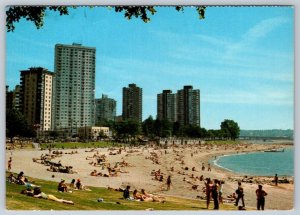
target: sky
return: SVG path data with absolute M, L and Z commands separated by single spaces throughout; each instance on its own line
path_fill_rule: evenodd
M 16 24 L 16 31 L 6 33 L 6 83 L 12 90 L 20 81 L 20 70 L 41 66 L 46 68 L 50 71 L 54 71 L 54 47 L 56 43 L 64 44 L 81 43 L 82 45 L 96 48 L 96 98 L 100 98 L 102 94 L 106 94 L 117 101 L 117 115 L 122 115 L 122 88 L 131 83 L 135 83 L 143 89 L 143 120 L 150 115 L 156 118 L 157 102 L 157 94 L 166 89 L 176 92 L 185 85 L 191 85 L 196 89 L 200 89 L 200 99 L 201 127 L 209 129 L 219 129 L 221 122 L 225 119 L 231 119 L 237 122 L 241 129 L 293 129 L 294 119 L 294 7 L 207 7 L 204 20 L 199 19 L 195 7 L 186 7 L 183 13 L 177 11 L 172 7 L 156 7 L 157 12 L 154 16 L 150 16 L 151 20 L 148 24 L 138 19 L 126 20 L 123 13 L 117 13 L 105 7 L 83 8 L 71 9 L 69 16 L 61 16 L 53 12 L 47 11 L 43 28 L 37 30 L 33 23 L 22 20 Z

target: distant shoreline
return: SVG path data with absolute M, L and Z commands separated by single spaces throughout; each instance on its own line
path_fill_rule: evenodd
M 247 173 L 238 172 L 223 166 L 217 163 L 218 161 L 221 157 L 234 156 L 240 155 L 242 156 L 248 154 L 262 153 L 265 151 L 263 150 L 253 150 L 255 151 L 243 152 L 237 154 L 233 152 L 231 153 L 220 155 L 218 155 L 216 159 L 209 160 L 209 162 L 215 166 L 216 167 L 229 172 L 233 174 L 240 175 L 248 175 L 254 177 L 268 177 L 272 178 L 275 176 L 271 175 L 263 175 Z M 284 144 L 280 143 L 282 144 L 276 148 L 279 149 L 284 148 L 282 149 L 290 148 L 294 148 L 293 144 L 289 143 Z M 292 178 L 295 176 L 293 175 L 277 175 L 281 177 Z M 257 144 L 259 144 L 258 142 Z

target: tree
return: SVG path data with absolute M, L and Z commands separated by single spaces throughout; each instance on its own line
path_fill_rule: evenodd
M 9 136 L 11 144 L 13 142 L 13 138 L 17 136 L 31 137 L 35 136 L 35 132 L 28 124 L 26 120 L 22 114 L 17 110 L 13 109 L 8 109 L 6 113 L 6 134 L 8 138 Z
M 142 130 L 144 135 L 152 139 L 153 139 L 155 135 L 154 122 L 156 121 L 154 121 L 152 116 L 150 116 L 145 120 L 143 121 L 142 126 Z
M 114 129 L 116 133 L 116 138 L 119 139 L 129 141 L 132 137 L 134 140 L 136 136 L 140 134 L 140 130 L 141 131 L 139 122 L 131 120 L 127 120 L 129 121 L 125 121 L 117 122 L 115 124 Z
M 20 19 L 24 18 L 28 21 L 30 21 L 34 23 L 37 29 L 43 27 L 44 22 L 44 18 L 47 10 L 58 12 L 61 16 L 69 14 L 69 8 L 77 9 L 77 6 L 71 6 L 73 7 L 65 6 L 10 6 L 6 11 L 6 22 L 7 32 L 13 32 L 15 29 L 15 23 L 20 21 Z M 110 6 L 107 8 L 114 8 L 115 12 L 124 12 L 124 17 L 130 20 L 132 17 L 139 18 L 147 24 L 150 20 L 149 14 L 154 15 L 157 11 L 155 10 L 155 6 Z M 206 6 L 196 6 L 196 10 L 199 15 L 199 19 L 205 19 L 205 12 Z M 183 12 L 184 10 L 184 6 L 175 6 L 175 10 Z M 88 6 L 92 8 L 96 6 Z
M 225 138 L 231 138 L 229 139 L 234 140 L 239 137 L 240 129 L 237 122 L 236 122 L 232 120 L 226 119 L 221 123 L 220 128 L 221 126 L 221 131 Z

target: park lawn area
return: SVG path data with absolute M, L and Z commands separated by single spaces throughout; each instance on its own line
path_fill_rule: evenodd
M 26 142 L 28 143 L 22 143 L 22 144 L 18 142 L 13 143 L 15 144 L 10 143 L 6 143 L 6 147 L 8 148 L 21 149 L 30 149 L 34 148 L 33 144 L 31 143 Z
M 91 191 L 74 190 L 73 193 L 63 193 L 57 192 L 57 182 L 48 181 L 37 179 L 29 178 L 29 180 L 33 180 L 35 185 L 40 185 L 42 192 L 54 195 L 59 198 L 73 201 L 75 205 L 70 205 L 49 200 L 37 198 L 35 198 L 21 194 L 20 191 L 26 187 L 24 186 L 6 182 L 6 208 L 9 210 L 145 210 L 150 208 L 154 210 L 206 210 L 206 205 L 205 201 L 166 196 L 166 203 L 150 202 L 146 202 L 130 201 L 122 199 L 122 192 L 109 190 L 105 188 L 90 187 Z M 224 205 L 226 204 L 220 206 L 220 210 L 237 210 L 233 205 Z M 97 202 L 97 198 L 103 198 L 104 202 Z M 213 203 L 210 204 L 210 210 L 213 206 Z M 117 204 L 118 201 L 121 204 Z
M 59 142 L 55 143 L 43 143 L 40 145 L 41 149 L 47 149 L 47 147 L 51 146 L 51 148 L 52 148 L 63 149 L 61 148 L 67 149 L 86 148 L 99 148 L 112 147 L 116 147 L 121 146 L 123 145 L 119 143 L 109 142 Z

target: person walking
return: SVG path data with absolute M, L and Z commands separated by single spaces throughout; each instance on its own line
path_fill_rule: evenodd
M 238 187 L 236 191 L 237 196 L 235 206 L 238 206 L 239 201 L 241 198 L 242 204 L 243 209 L 245 207 L 244 198 L 244 192 L 243 188 L 240 181 L 239 183 L 238 181 Z
M 12 157 L 10 157 L 8 161 L 8 171 L 10 171 L 12 166 Z
M 167 185 L 167 190 L 170 190 L 171 182 L 171 176 L 169 175 L 167 179 L 167 183 L 166 181 Z
M 257 202 L 257 210 L 264 210 L 265 202 L 265 196 L 268 194 L 262 189 L 262 185 L 258 185 L 258 189 L 256 190 Z

